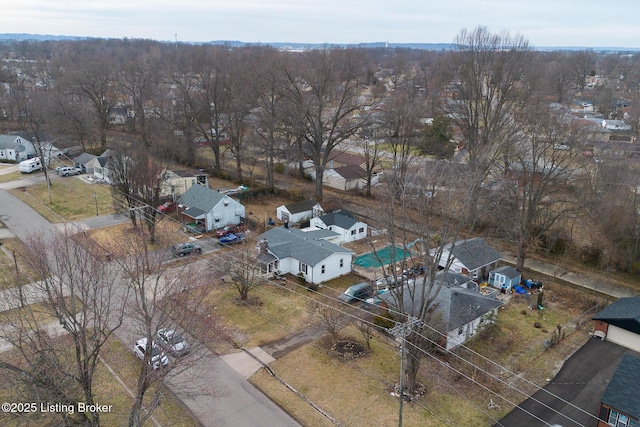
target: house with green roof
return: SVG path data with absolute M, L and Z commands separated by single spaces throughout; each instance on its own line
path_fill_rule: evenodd
M 193 223 L 196 228 L 202 227 L 206 231 L 211 231 L 225 226 L 229 224 L 239 224 L 245 220 L 245 208 L 241 203 L 225 194 L 211 189 L 199 184 L 194 184 L 178 199 L 179 207 L 179 213 L 182 218 L 188 222 Z
M 353 252 L 339 245 L 329 242 L 331 238 L 336 237 L 336 233 L 329 230 L 304 231 L 293 228 L 278 227 L 270 229 L 259 237 L 259 248 L 258 261 L 261 265 L 262 273 L 272 273 L 302 275 L 306 281 L 310 283 L 319 284 L 351 272 Z

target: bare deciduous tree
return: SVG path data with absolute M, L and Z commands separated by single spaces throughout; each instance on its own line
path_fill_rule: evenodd
M 521 36 L 512 37 L 507 34 L 491 34 L 486 27 L 478 27 L 472 31 L 463 30 L 456 39 L 457 50 L 453 53 L 450 71 L 453 83 L 457 89 L 457 98 L 443 106 L 452 119 L 452 124 L 458 129 L 462 136 L 468 164 L 473 174 L 467 184 L 472 195 L 478 195 L 477 190 L 500 155 L 504 147 L 508 147 L 517 132 L 512 115 L 520 104 L 521 94 L 527 87 L 523 79 L 530 64 L 530 44 Z M 472 221 L 477 218 L 478 198 L 470 206 L 469 216 Z
M 364 88 L 363 84 L 366 71 L 364 60 L 361 52 L 355 49 L 318 49 L 307 52 L 304 56 L 305 64 L 299 75 L 287 69 L 289 82 L 288 96 L 295 108 L 303 114 L 301 118 L 305 120 L 299 128 L 304 129 L 303 136 L 315 169 L 315 197 L 318 201 L 322 200 L 323 180 L 324 172 L 332 151 L 343 141 L 354 135 L 361 125 L 361 120 L 353 114 L 366 104 L 362 99 Z
M 113 333 L 123 322 L 124 301 L 115 290 L 114 272 L 106 263 L 82 246 L 94 244 L 89 237 L 65 232 L 54 235 L 37 234 L 30 236 L 25 245 L 24 260 L 34 274 L 34 282 L 25 289 L 21 287 L 15 289 L 13 301 L 7 301 L 22 309 L 18 310 L 14 322 L 3 325 L 1 332 L 4 338 L 14 346 L 20 357 L 18 363 L 2 362 L 0 366 L 8 377 L 13 375 L 30 390 L 30 398 L 44 402 L 57 402 L 71 404 L 82 401 L 90 405 L 95 405 L 94 379 L 102 348 Z M 77 413 L 75 422 L 96 426 L 100 425 L 100 413 L 96 411 L 88 413 Z M 42 301 L 37 309 L 31 304 L 35 301 Z M 61 325 L 63 332 L 56 329 L 55 324 Z

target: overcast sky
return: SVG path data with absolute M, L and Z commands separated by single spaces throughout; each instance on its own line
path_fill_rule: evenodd
M 640 47 L 640 0 L 621 0 L 611 3 L 600 0 L 368 0 L 75 0 L 0 0 L 0 33 L 25 33 L 114 38 L 142 38 L 171 41 L 177 36 L 178 41 L 236 40 L 250 42 L 350 43 L 379 42 L 451 43 L 460 30 L 484 26 L 493 32 L 509 31 L 512 35 L 521 34 L 535 47 L 561 46 L 596 47 Z

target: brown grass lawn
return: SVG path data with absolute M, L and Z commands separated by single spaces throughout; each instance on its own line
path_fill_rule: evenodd
M 11 181 L 20 180 L 23 176 L 23 174 L 18 171 L 14 172 L 13 172 L 5 174 L 0 174 L 0 183 L 11 182 Z
M 14 195 L 29 205 L 49 221 L 55 223 L 80 220 L 96 215 L 96 199 L 98 203 L 98 214 L 103 215 L 113 213 L 112 199 L 109 187 L 101 184 L 89 184 L 75 177 L 66 177 L 53 180 L 51 187 L 52 203 L 49 202 L 49 197 L 46 183 L 42 183 L 29 187 L 9 191 Z
M 126 390 L 103 364 L 99 363 L 97 369 L 94 385 L 97 403 L 112 406 L 112 412 L 101 414 L 101 424 L 107 426 L 117 426 L 126 425 L 133 401 Z M 103 352 L 104 359 L 123 381 L 130 390 L 135 390 L 137 378 L 137 371 L 140 361 L 133 356 L 132 352 L 124 348 L 117 340 L 112 339 L 107 344 Z M 170 426 L 185 427 L 196 426 L 197 422 L 191 418 L 190 413 L 182 405 L 169 391 L 165 390 L 162 394 L 161 404 L 154 414 L 162 426 Z M 0 425 L 16 425 L 43 426 L 52 425 L 52 416 L 45 414 L 39 417 L 29 418 L 26 425 L 12 421 L 9 415 L 0 413 Z M 19 388 L 13 388 L 7 380 L 0 382 L 0 398 L 8 402 L 28 401 L 19 393 Z M 3 360 L 15 360 L 17 352 L 6 352 L 1 355 Z M 149 421 L 144 426 L 152 426 L 153 422 Z
M 330 356 L 321 342 L 311 343 L 283 357 L 270 365 L 276 374 L 343 425 L 354 426 L 390 426 L 398 423 L 398 400 L 390 394 L 394 384 L 398 384 L 399 366 L 399 355 L 395 347 L 387 341 L 373 338 L 370 355 L 347 361 Z M 443 426 L 442 418 L 455 425 L 475 426 L 486 425 L 474 411 L 472 405 L 448 393 L 433 389 L 413 403 L 405 403 L 403 421 L 406 426 Z M 304 401 L 285 388 L 280 382 L 261 370 L 252 377 L 251 381 L 305 425 L 328 426 L 332 424 Z M 362 341 L 355 329 L 348 328 L 342 332 L 342 336 Z
M 4 239 L 0 248 L 0 289 L 5 289 L 13 287 L 19 284 L 23 285 L 31 282 L 33 277 L 35 276 L 34 272 L 29 269 L 23 257 L 24 249 L 23 243 L 18 238 Z M 16 260 L 18 268 L 18 274 L 16 274 Z M 16 258 L 14 262 L 14 252 Z

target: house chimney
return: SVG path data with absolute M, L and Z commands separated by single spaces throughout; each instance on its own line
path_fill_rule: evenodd
M 258 243 L 258 256 L 261 256 L 267 254 L 268 245 L 268 241 L 266 238 L 262 238 Z

